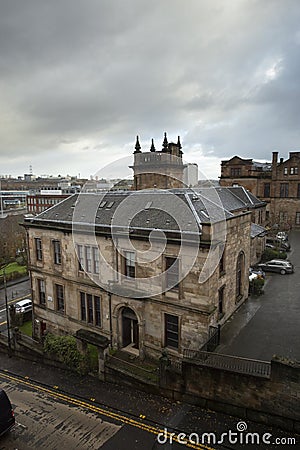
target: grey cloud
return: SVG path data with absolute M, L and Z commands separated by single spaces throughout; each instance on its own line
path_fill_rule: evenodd
M 64 163 L 70 172 L 70 158 L 66 148 L 77 147 L 73 173 L 80 171 L 75 166 L 81 158 L 78 148 L 85 148 L 84 154 L 92 160 L 96 148 L 103 162 L 119 148 L 121 156 L 138 132 L 147 143 L 152 136 L 159 140 L 165 130 L 172 136 L 183 135 L 186 155 L 196 146 L 221 158 L 238 154 L 242 156 L 269 159 L 271 150 L 276 148 L 284 152 L 299 146 L 299 51 L 300 7 L 297 0 L 276 0 L 188 1 L 102 0 L 63 0 L 55 2 L 3 0 L 0 7 L 0 116 L 5 124 L 0 132 L 0 156 L 14 152 L 20 155 L 20 164 L 14 160 L 15 167 L 21 167 L 24 159 L 59 152 L 62 173 Z M 264 81 L 264 72 L 281 57 L 281 69 L 273 80 Z

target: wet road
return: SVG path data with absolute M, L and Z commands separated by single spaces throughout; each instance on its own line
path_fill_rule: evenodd
M 153 450 L 162 446 L 156 443 L 156 437 L 161 429 L 161 425 L 150 423 L 144 420 L 145 416 L 140 420 L 124 413 L 96 404 L 94 399 L 84 400 L 59 391 L 56 386 L 52 387 L 46 387 L 29 380 L 25 380 L 14 375 L 1 372 L 0 377 L 1 386 L 9 396 L 15 413 L 16 425 L 13 430 L 0 439 L 0 450 L 67 449 L 85 449 L 122 450 L 149 449 Z M 188 447 L 174 443 L 171 447 L 163 445 L 164 449 L 171 448 L 175 450 Z M 211 448 L 193 445 L 189 448 Z
M 276 438 L 283 439 L 293 439 L 298 443 L 300 437 L 248 421 L 243 423 L 249 432 L 259 434 L 260 438 L 266 433 L 271 437 L 272 445 L 241 445 L 237 443 L 232 445 L 225 439 L 221 445 L 219 441 L 224 432 L 237 431 L 240 420 L 230 416 L 201 409 L 201 408 L 136 391 L 130 388 L 100 382 L 89 377 L 83 378 L 70 373 L 36 365 L 24 361 L 6 357 L 0 353 L 2 367 L 13 365 L 28 374 L 32 372 L 44 382 L 35 381 L 27 376 L 22 376 L 0 369 L 0 386 L 6 390 L 15 409 L 16 427 L 10 433 L 0 439 L 0 450 L 65 450 L 81 449 L 122 450 L 177 450 L 187 448 L 211 450 L 219 449 L 246 450 L 267 450 L 271 448 L 275 450 L 284 448 L 274 444 Z M 176 442 L 182 432 L 189 438 L 194 433 L 193 439 L 185 444 Z M 195 434 L 204 439 L 203 444 L 195 444 Z M 61 386 L 43 384 L 55 379 Z M 160 442 L 156 441 L 158 433 L 162 433 L 166 427 L 168 435 L 160 434 Z M 68 391 L 64 390 L 62 386 L 68 387 Z
M 77 448 L 86 449 L 97 449 L 103 445 L 121 427 L 119 425 L 102 420 L 94 412 L 90 411 L 86 408 L 76 407 L 72 406 L 70 401 L 63 402 L 52 396 L 46 391 L 42 391 L 29 386 L 19 385 L 15 386 L 11 381 L 5 382 L 2 381 L 2 386 L 6 391 L 12 403 L 16 417 L 16 427 L 0 441 L 0 449 L 18 449 L 22 450 L 39 449 L 56 449 L 60 448 L 63 441 L 63 448 L 73 449 Z
M 287 275 L 282 275 L 275 273 L 267 273 L 265 289 L 265 293 L 259 297 L 250 297 L 228 321 L 221 331 L 221 343 L 215 352 L 231 355 L 262 360 L 270 361 L 273 355 L 281 356 L 300 361 L 300 342 L 299 338 L 300 318 L 300 231 L 293 231 L 290 235 L 290 240 L 292 251 L 288 254 L 288 258 L 294 265 L 295 273 Z

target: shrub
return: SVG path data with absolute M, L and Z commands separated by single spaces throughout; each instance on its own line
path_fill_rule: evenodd
M 44 345 L 44 351 L 53 355 L 57 356 L 59 360 L 69 367 L 76 370 L 79 374 L 83 375 L 89 372 L 89 356 L 88 351 L 86 355 L 81 354 L 77 348 L 76 339 L 72 336 L 56 336 L 49 333 L 45 336 Z
M 278 258 L 282 259 L 286 259 L 287 257 L 287 253 L 285 252 L 281 252 L 281 251 L 268 248 L 267 247 L 262 255 L 261 260 L 263 262 L 268 261 L 274 259 L 278 259 Z
M 258 277 L 250 281 L 249 290 L 250 288 L 250 293 L 254 295 L 259 295 L 263 294 L 264 283 L 265 281 L 262 277 Z

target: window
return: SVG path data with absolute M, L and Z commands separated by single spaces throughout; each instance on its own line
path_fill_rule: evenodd
M 284 175 L 287 175 L 288 173 L 288 169 L 286 166 L 284 169 Z
M 220 253 L 221 253 L 220 257 L 219 268 L 219 276 L 221 276 L 225 274 L 225 250 L 221 245 L 220 249 Z
M 289 184 L 287 183 L 281 183 L 280 186 L 280 197 L 284 198 L 288 197 L 289 193 Z
M 97 247 L 93 247 L 92 249 L 93 255 L 93 273 L 95 274 L 99 274 L 99 251 Z
M 170 347 L 176 349 L 178 349 L 179 343 L 179 329 L 178 316 L 171 315 L 169 314 L 165 314 L 165 345 L 166 347 Z
M 40 261 L 42 260 L 42 242 L 40 238 L 35 238 L 35 243 L 36 255 L 36 259 Z
M 97 247 L 85 246 L 81 245 L 77 245 L 78 270 L 80 271 L 84 271 L 84 270 L 89 273 L 92 273 L 99 274 L 100 262 L 100 260 L 99 251 Z
M 297 198 L 300 198 L 300 183 L 298 183 L 297 188 Z
M 300 212 L 296 212 L 296 216 L 295 221 L 296 225 L 300 225 Z
M 224 312 L 224 294 L 225 286 L 223 286 L 219 289 L 218 294 L 218 311 L 219 315 L 222 315 Z
M 94 295 L 83 292 L 80 292 L 80 300 L 81 320 L 83 321 L 96 326 L 101 327 L 101 300 L 99 296 Z
M 177 258 L 173 257 L 166 257 L 165 260 L 165 265 L 166 273 L 165 271 L 166 277 L 166 288 L 167 290 L 172 289 L 178 289 L 179 285 L 179 262 Z
M 39 302 L 41 305 L 45 305 L 46 303 L 46 296 L 45 285 L 45 281 L 43 279 L 39 279 L 37 280 L 38 288 L 38 296 Z
M 55 264 L 61 264 L 61 244 L 59 240 L 54 240 L 52 241 L 53 243 L 54 261 Z
M 241 168 L 231 168 L 231 175 L 232 177 L 236 177 L 241 175 Z
M 264 183 L 264 196 L 265 198 L 269 198 L 270 196 L 270 183 Z
M 55 285 L 56 301 L 56 305 L 57 311 L 62 312 L 64 312 L 65 308 L 64 301 L 64 290 L 62 285 L 57 284 Z
M 80 301 L 81 315 L 81 319 L 82 321 L 86 321 L 86 305 L 85 294 L 84 292 L 80 292 Z
M 279 214 L 279 221 L 280 223 L 287 222 L 288 218 L 288 216 L 287 212 L 283 211 L 280 211 Z
M 124 260 L 124 272 L 125 276 L 135 278 L 135 253 L 126 251 L 125 253 Z
M 83 271 L 84 269 L 84 261 L 83 250 L 83 246 L 81 245 L 77 245 L 77 254 L 79 267 L 79 271 Z
M 85 265 L 85 270 L 89 273 L 93 272 L 92 271 L 92 264 L 91 247 L 87 246 L 85 248 L 85 260 L 86 264 Z
M 100 302 L 100 297 L 98 296 L 94 296 L 94 300 L 95 318 L 95 325 L 97 326 L 101 326 L 101 319 Z
M 91 294 L 87 294 L 87 313 L 88 311 L 87 319 L 88 323 L 93 323 L 93 298 Z
M 294 175 L 298 174 L 298 167 L 291 167 L 290 170 L 290 174 L 292 175 L 296 174 Z

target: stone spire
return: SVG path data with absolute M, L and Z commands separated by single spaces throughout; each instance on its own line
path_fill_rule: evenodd
M 141 153 L 141 146 L 139 142 L 139 138 L 137 135 L 136 140 L 135 150 L 134 153 Z
M 151 143 L 150 152 L 155 152 L 156 150 L 154 144 L 154 139 L 152 139 Z
M 162 151 L 165 152 L 169 151 L 168 150 L 168 146 L 167 133 L 165 132 L 164 134 L 163 147 Z
M 181 149 L 182 149 L 182 146 L 180 140 L 180 136 L 178 136 L 177 146 L 178 146 L 180 154 L 182 154 L 183 153 Z

